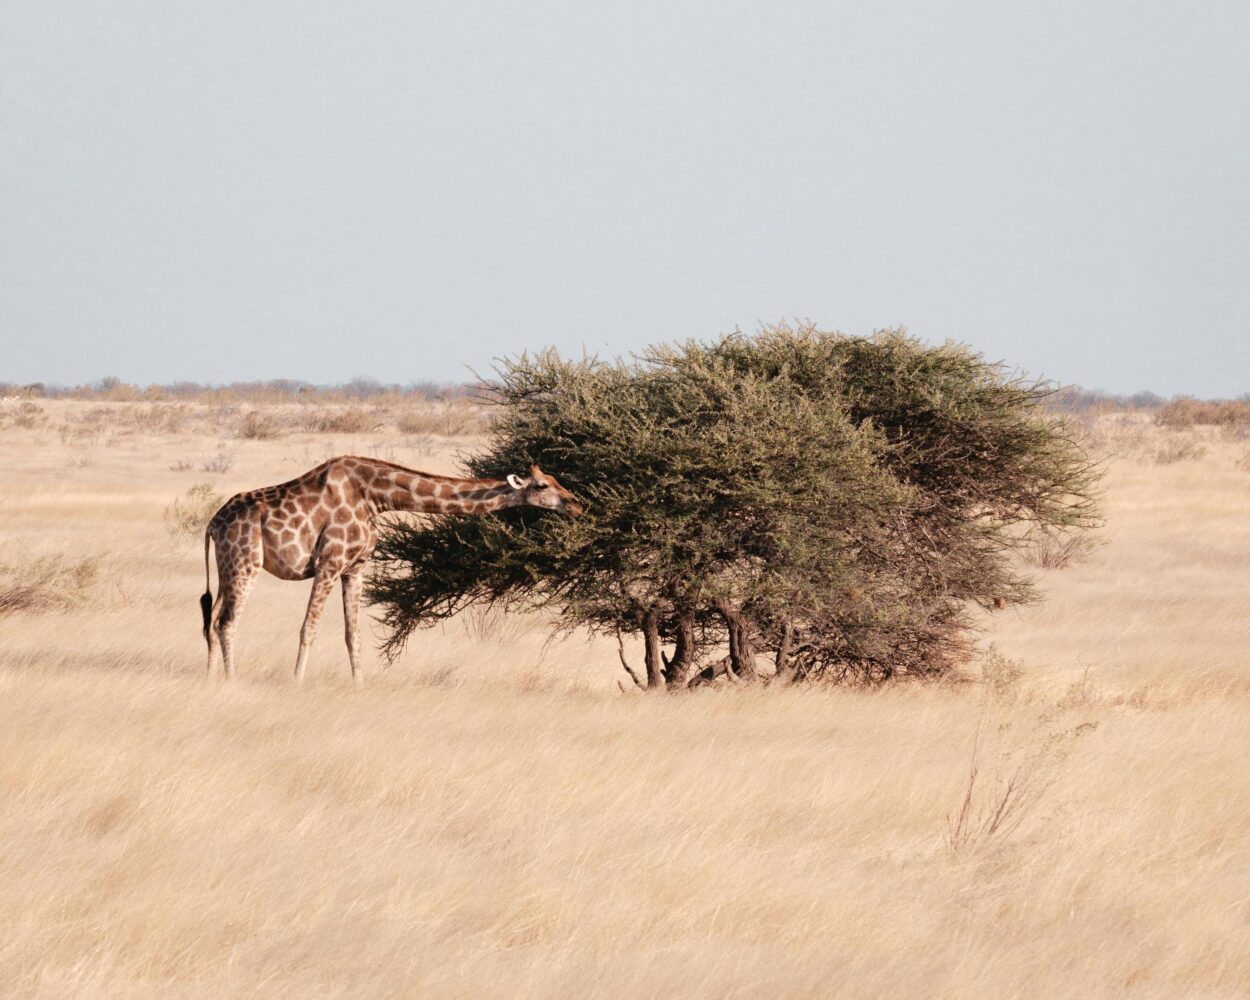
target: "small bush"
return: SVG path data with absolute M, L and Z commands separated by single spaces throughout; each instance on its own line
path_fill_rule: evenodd
M 240 417 L 239 407 L 227 404 L 213 405 L 206 408 L 203 415 L 207 423 L 216 431 L 220 433 L 228 432 L 231 427 L 236 427 Z
M 61 445 L 69 447 L 93 447 L 98 445 L 104 433 L 100 428 L 92 426 L 63 424 L 58 429 Z
M 1195 440 L 1186 438 L 1171 440 L 1160 446 L 1154 453 L 1154 461 L 1160 465 L 1172 464 L 1183 461 L 1195 461 L 1205 456 L 1207 452 L 1206 446 Z
M 201 470 L 205 472 L 224 474 L 228 472 L 232 466 L 233 462 L 233 457 L 223 450 L 218 452 L 215 456 L 211 457 L 201 464 Z
M 461 617 L 467 636 L 475 642 L 488 643 L 495 643 L 503 645 L 514 643 L 530 630 L 532 625 L 524 616 L 507 613 L 502 607 L 478 607 L 468 608 Z
M 175 472 L 182 472 L 189 471 L 194 467 L 194 463 L 192 461 L 185 459 L 180 459 L 169 465 L 169 470 Z
M 190 408 L 184 404 L 152 404 L 145 406 L 128 406 L 115 409 L 101 408 L 101 421 L 115 423 L 129 431 L 153 434 L 177 434 L 185 430 L 190 416 Z
M 28 400 L 17 402 L 7 401 L 0 409 L 0 429 L 7 427 L 12 427 L 20 429 L 34 429 L 47 421 L 45 410 L 39 405 Z
M 1042 530 L 1035 533 L 1029 545 L 1024 551 L 1024 560 L 1030 564 L 1044 569 L 1063 569 L 1086 559 L 1092 552 L 1096 544 L 1093 538 L 1088 535 L 1049 531 Z
M 238 438 L 253 440 L 268 440 L 282 436 L 283 429 L 272 416 L 259 410 L 251 410 L 246 413 L 239 422 L 237 433 Z
M 209 521 L 224 501 L 224 497 L 216 493 L 211 484 L 202 483 L 189 487 L 181 501 L 176 497 L 172 506 L 165 509 L 164 518 L 166 529 L 172 537 L 197 537 L 202 535 Z
M 314 413 L 309 429 L 317 433 L 361 434 L 371 432 L 379 427 L 380 423 L 374 414 L 360 407 L 350 407 L 344 410 Z
M 18 611 L 38 612 L 74 606 L 85 602 L 88 591 L 98 575 L 100 557 L 71 560 L 57 554 L 17 564 L 7 565 L 0 564 L 0 615 Z
M 983 681 L 991 692 L 1000 698 L 1013 696 L 1023 676 L 1023 671 L 1019 663 L 1000 653 L 995 647 L 991 646 L 982 657 L 981 665 Z
M 433 409 L 413 409 L 402 411 L 396 421 L 399 432 L 410 435 L 431 434 L 446 437 L 451 437 L 482 433 L 488 429 L 489 423 L 484 412 L 479 407 L 463 406 L 446 406 Z
M 1236 467 L 1241 470 L 1246 472 L 1250 472 L 1250 447 L 1246 447 L 1242 452 L 1236 462 Z

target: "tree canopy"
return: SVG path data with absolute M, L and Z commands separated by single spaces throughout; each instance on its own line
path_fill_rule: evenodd
M 631 360 L 565 359 L 552 350 L 504 361 L 489 389 L 499 409 L 488 448 L 467 460 L 470 475 L 500 477 L 538 462 L 585 502 L 586 514 L 573 520 L 522 508 L 491 518 L 444 517 L 428 527 L 406 522 L 384 528 L 368 597 L 382 609 L 387 653 L 395 654 L 414 631 L 477 603 L 543 608 L 557 627 L 643 637 L 647 687 L 681 687 L 723 673 L 736 680 L 757 678 L 757 651 L 769 651 L 773 677 L 783 681 L 940 675 L 958 662 L 966 647 L 974 604 L 991 609 L 1030 600 L 1034 593 L 1011 556 L 1029 527 L 1080 531 L 1096 524 L 1095 471 L 1060 420 L 1040 407 L 1050 387 L 1018 376 L 958 344 L 929 346 L 897 330 L 861 338 L 785 326 L 703 342 L 658 346 Z

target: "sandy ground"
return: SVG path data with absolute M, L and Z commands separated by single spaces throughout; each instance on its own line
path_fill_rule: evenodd
M 475 439 L 402 432 L 385 420 L 364 434 L 287 433 L 273 440 L 239 440 L 220 411 L 164 422 L 141 408 L 46 402 L 29 427 L 0 425 L 0 587 L 91 561 L 60 606 L 0 615 L 0 996 L 26 997 L 672 997 L 676 996 L 1217 997 L 1250 996 L 1250 470 L 1240 467 L 1247 444 L 1202 430 L 1168 435 L 1139 421 L 1104 418 L 1094 434 L 1108 456 L 1105 542 L 1080 566 L 1037 572 L 1046 602 L 994 616 L 981 643 L 1000 654 L 968 669 L 968 682 L 881 690 L 716 690 L 675 697 L 622 693 L 615 644 L 575 637 L 551 645 L 540 620 L 477 615 L 423 632 L 389 671 L 371 651 L 365 688 L 351 686 L 337 609 L 328 614 L 303 688 L 289 681 L 308 586 L 262 577 L 241 619 L 239 680 L 206 680 L 197 601 L 204 582 L 200 539 L 167 531 L 165 513 L 197 483 L 220 495 L 287 479 L 334 453 L 365 453 L 446 472 Z M 1181 436 L 1208 449 L 1198 457 L 1159 465 L 1155 453 Z

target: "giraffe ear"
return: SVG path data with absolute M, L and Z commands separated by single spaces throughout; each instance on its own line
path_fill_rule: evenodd
M 509 474 L 506 478 L 509 485 L 515 490 L 522 490 L 525 486 L 524 481 L 514 474 Z

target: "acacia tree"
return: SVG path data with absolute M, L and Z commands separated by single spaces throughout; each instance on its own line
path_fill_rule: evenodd
M 565 360 L 552 351 L 505 361 L 491 389 L 499 410 L 488 449 L 467 461 L 471 475 L 501 476 L 537 461 L 583 499 L 587 512 L 575 521 L 521 508 L 491 519 L 444 517 L 427 529 L 405 522 L 384 528 L 369 596 L 383 611 L 387 654 L 397 654 L 413 631 L 476 603 L 545 608 L 556 626 L 642 636 L 646 687 L 679 687 L 724 673 L 734 679 L 756 679 L 756 651 L 769 650 L 777 680 L 941 674 L 960 659 L 971 624 L 969 606 L 1000 607 L 1032 599 L 1010 556 L 1026 525 L 1081 530 L 1095 524 L 1094 471 L 1059 421 L 1038 407 L 1049 388 L 1013 376 L 960 345 L 929 346 L 893 330 L 866 339 L 777 326 L 757 334 L 654 348 L 633 361 Z

